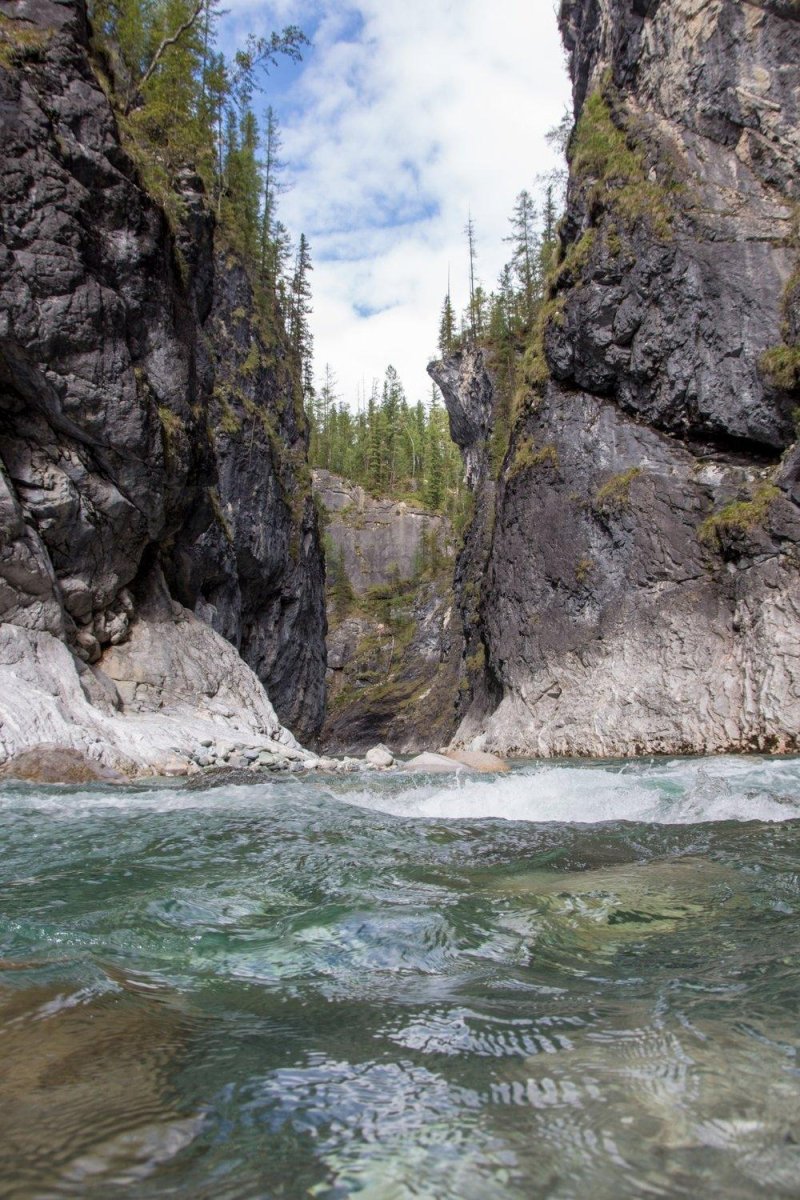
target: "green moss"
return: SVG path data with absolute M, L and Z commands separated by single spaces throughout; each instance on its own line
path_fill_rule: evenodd
M 762 483 L 755 488 L 751 497 L 747 500 L 730 502 L 717 513 L 711 515 L 698 527 L 698 538 L 709 545 L 719 544 L 726 534 L 746 534 L 767 524 L 772 505 L 784 495 L 780 489 L 769 483 Z
M 258 343 L 255 339 L 251 344 L 246 357 L 241 368 L 243 374 L 252 377 L 262 365 L 262 358 L 260 348 Z
M 465 671 L 468 678 L 473 678 L 485 669 L 486 661 L 486 654 L 484 645 L 481 643 L 476 651 L 465 659 Z
M 536 392 L 540 391 L 550 378 L 550 373 L 545 354 L 545 338 L 549 323 L 562 324 L 564 319 L 563 313 L 566 297 L 562 295 L 549 300 L 542 304 L 537 315 L 536 323 L 523 356 L 522 375 L 527 385 Z
M 40 29 L 24 19 L 13 19 L 0 12 L 0 67 L 8 69 L 25 60 L 39 56 L 52 38 L 53 29 Z
M 576 128 L 570 152 L 570 164 L 574 178 L 586 181 L 590 206 L 595 205 L 617 212 L 629 226 L 644 217 L 659 237 L 666 239 L 671 236 L 672 211 L 667 196 L 679 186 L 673 180 L 659 181 L 651 179 L 649 167 L 641 147 L 634 143 L 630 132 L 619 127 L 606 94 L 602 86 L 587 97 Z
M 632 482 L 642 473 L 641 468 L 633 467 L 612 476 L 595 492 L 593 504 L 595 508 L 601 511 L 618 511 L 628 506 L 630 502 L 630 490 Z
M 597 239 L 597 230 L 593 227 L 586 230 L 579 239 L 568 247 L 564 259 L 557 268 L 554 282 L 557 287 L 567 286 L 578 280 L 588 264 Z
M 217 429 L 231 437 L 241 431 L 242 424 L 229 399 L 225 388 L 219 386 L 214 388 L 213 397 L 220 409 L 220 417 L 217 424 Z
M 162 432 L 162 444 L 165 461 L 168 465 L 174 461 L 179 437 L 185 433 L 185 426 L 180 416 L 164 405 L 160 405 L 157 410 Z
M 760 363 L 762 371 L 774 386 L 788 391 L 800 389 L 800 345 L 779 345 L 769 349 L 761 356 Z
M 559 455 L 556 447 L 550 443 L 538 448 L 530 437 L 524 436 L 517 443 L 512 461 L 507 471 L 507 479 L 512 479 L 519 474 L 528 470 L 547 465 L 556 470 L 560 467 Z
M 761 356 L 760 365 L 762 372 L 775 387 L 788 391 L 800 391 L 800 344 L 792 335 L 791 313 L 793 308 L 800 305 L 800 259 L 797 264 L 784 289 L 782 299 L 783 322 L 782 331 L 783 343 L 770 348 Z M 791 231 L 786 244 L 800 250 L 800 205 L 795 205 L 792 214 Z
M 575 579 L 578 584 L 583 584 L 594 569 L 594 563 L 589 557 L 582 557 L 577 563 L 575 567 Z

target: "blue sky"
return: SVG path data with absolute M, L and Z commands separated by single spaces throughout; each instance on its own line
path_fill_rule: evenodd
M 221 33 L 227 50 L 251 30 L 261 34 L 290 23 L 300 25 L 312 41 L 300 66 L 281 65 L 266 82 L 262 105 L 273 104 L 281 123 L 288 189 L 280 201 L 281 216 L 296 238 L 303 230 L 311 243 L 316 375 L 321 379 L 326 361 L 332 365 L 342 394 L 350 401 L 391 363 L 397 368 L 412 400 L 430 392 L 424 366 L 435 350 L 439 313 L 450 270 L 454 300 L 459 308 L 466 300 L 467 266 L 463 227 L 471 210 L 477 231 L 479 276 L 490 290 L 509 252 L 503 243 L 514 198 L 523 187 L 535 191 L 536 176 L 557 164 L 543 136 L 562 116 L 570 97 L 552 0 L 317 0 L 276 0 L 268 4 L 230 0 Z

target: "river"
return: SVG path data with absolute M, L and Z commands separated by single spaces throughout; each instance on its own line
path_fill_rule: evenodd
M 275 777 L 251 786 L 190 790 L 178 783 L 71 789 L 3 785 L 0 805 L 0 1195 L 18 1200 L 61 1196 L 249 1200 L 262 1197 L 379 1200 L 494 1200 L 800 1196 L 800 760 L 721 758 L 618 763 L 527 763 L 505 776 L 443 778 L 366 774 L 343 778 Z

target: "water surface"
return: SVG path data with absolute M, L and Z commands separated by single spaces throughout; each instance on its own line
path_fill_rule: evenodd
M 623 764 L 529 764 L 507 776 L 448 779 L 399 776 L 267 780 L 250 786 L 190 792 L 175 784 L 113 790 L 6 787 L 0 794 L 0 1191 L 3 1197 L 167 1197 L 232 1200 L 267 1197 L 381 1200 L 563 1198 L 800 1196 L 800 956 L 800 761 L 750 758 Z

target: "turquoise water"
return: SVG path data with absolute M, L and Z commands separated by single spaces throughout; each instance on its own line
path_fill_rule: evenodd
M 190 792 L 175 784 L 113 790 L 5 787 L 0 796 L 0 1191 L 3 1197 L 345 1198 L 560 1198 L 800 1196 L 800 922 L 800 760 L 719 759 L 633 764 L 529 764 L 509 776 L 462 779 L 365 775 L 341 780 L 287 778 L 241 787 Z

